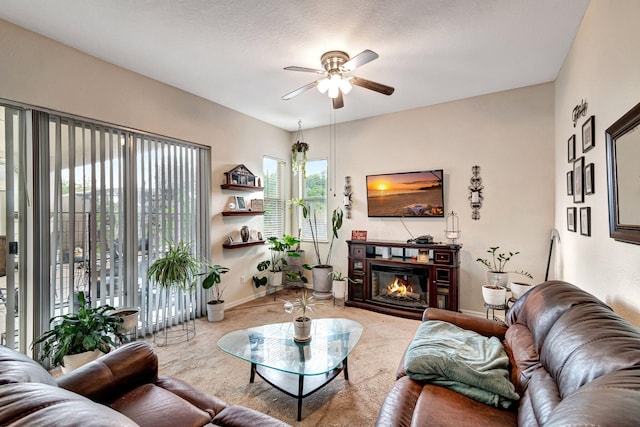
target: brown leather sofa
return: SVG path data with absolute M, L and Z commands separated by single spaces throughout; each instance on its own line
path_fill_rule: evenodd
M 39 426 L 44 425 L 59 426 L 172 426 L 286 426 L 288 425 L 269 416 L 245 407 L 231 405 L 216 397 L 203 393 L 192 386 L 175 378 L 158 376 L 158 360 L 152 348 L 144 342 L 135 342 L 126 345 L 60 378 L 56 381 L 37 363 L 19 352 L 0 346 L 0 426 Z
M 640 425 L 640 329 L 623 320 L 606 305 L 592 295 L 566 282 L 550 281 L 536 286 L 517 301 L 507 314 L 505 324 L 458 313 L 429 308 L 424 313 L 423 320 L 443 320 L 487 336 L 496 336 L 501 339 L 510 361 L 511 379 L 521 397 L 517 410 L 498 409 L 472 400 L 446 388 L 410 379 L 404 372 L 404 360 L 400 364 L 397 374 L 397 381 L 385 400 L 377 421 L 378 426 L 633 426 Z

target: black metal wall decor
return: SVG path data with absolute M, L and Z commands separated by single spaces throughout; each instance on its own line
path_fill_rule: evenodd
M 482 194 L 483 187 L 482 183 L 482 179 L 480 176 L 480 166 L 476 165 L 472 167 L 472 176 L 470 180 L 471 185 L 468 187 L 470 191 L 470 195 L 468 199 L 470 201 L 470 205 L 472 209 L 472 220 L 480 220 L 480 213 L 479 211 L 482 206 L 483 197 Z
M 588 103 L 583 99 L 580 104 L 576 105 L 573 110 L 572 112 L 572 116 L 573 126 L 576 127 L 577 122 L 581 116 L 586 116 L 587 109 L 588 107 Z
M 351 218 L 352 202 L 352 195 L 351 176 L 345 176 L 345 180 L 343 204 L 346 211 L 347 218 Z

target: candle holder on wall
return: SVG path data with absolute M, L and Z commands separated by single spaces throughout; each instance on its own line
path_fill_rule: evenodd
M 476 165 L 472 167 L 472 176 L 470 180 L 471 185 L 468 187 L 470 191 L 470 195 L 468 199 L 470 201 L 470 205 L 472 209 L 472 220 L 480 220 L 480 213 L 479 211 L 482 206 L 483 197 L 482 194 L 483 187 L 482 183 L 482 179 L 480 176 L 480 166 Z
M 343 204 L 345 209 L 347 218 L 351 218 L 352 202 L 352 197 L 351 176 L 345 176 L 345 180 Z
M 453 210 L 446 216 L 446 222 L 445 237 L 449 240 L 451 244 L 456 244 L 458 239 L 460 238 L 461 232 L 459 225 L 459 219 L 457 214 Z

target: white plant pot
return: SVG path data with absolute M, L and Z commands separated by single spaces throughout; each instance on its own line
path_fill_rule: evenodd
M 311 318 L 307 317 L 299 317 L 293 320 L 294 328 L 294 340 L 298 342 L 305 342 L 311 340 L 311 328 L 312 322 Z
M 333 283 L 333 294 L 334 298 L 339 299 L 346 299 L 346 281 L 340 281 L 334 280 Z
M 501 286 L 495 287 L 492 285 L 483 285 L 482 289 L 482 293 L 485 303 L 494 306 L 503 306 L 506 302 L 506 295 L 507 289 Z
M 507 288 L 509 281 L 509 273 L 487 271 L 487 281 L 488 285 L 493 285 Z
M 269 283 L 269 285 L 274 287 L 281 286 L 282 284 L 283 273 L 282 271 L 272 272 L 274 271 L 269 271 L 268 277 Z
M 516 300 L 523 296 L 527 291 L 533 288 L 533 285 L 519 282 L 512 282 L 510 285 L 512 296 Z
M 207 305 L 207 317 L 209 322 L 216 322 L 224 320 L 224 315 L 225 305 L 224 301 L 216 303 L 208 302 Z
M 120 333 L 127 334 L 133 332 L 138 327 L 139 309 L 137 308 L 118 308 L 109 314 L 117 316 L 122 318 L 123 322 L 118 328 Z
M 312 267 L 313 287 L 313 295 L 316 299 L 323 300 L 332 298 L 332 281 L 331 275 L 333 272 L 333 266 L 321 265 L 323 266 L 316 266 Z
M 104 353 L 96 349 L 96 350 L 70 355 L 63 356 L 63 363 L 62 370 L 63 374 L 66 374 L 102 356 Z

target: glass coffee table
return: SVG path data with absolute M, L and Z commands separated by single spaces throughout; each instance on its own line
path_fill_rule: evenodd
M 363 329 L 362 325 L 352 320 L 339 318 L 313 319 L 311 340 L 303 343 L 295 342 L 293 338 L 293 322 L 270 324 L 231 332 L 221 337 L 217 343 L 218 347 L 228 353 L 251 363 L 250 383 L 254 382 L 256 373 L 268 383 L 279 390 L 297 399 L 298 405 L 297 420 L 301 421 L 302 405 L 303 399 L 323 387 L 344 370 L 344 379 L 348 381 L 348 367 L 347 358 L 361 337 Z

